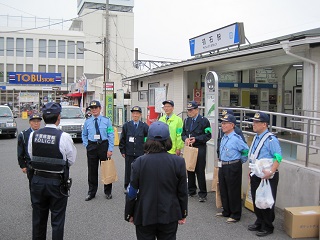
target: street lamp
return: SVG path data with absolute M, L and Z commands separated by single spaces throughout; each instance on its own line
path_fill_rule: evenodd
M 105 88 L 106 82 L 106 67 L 105 54 L 101 54 L 102 53 L 96 52 L 96 51 L 85 48 L 78 48 L 79 50 L 84 52 L 86 51 L 95 53 L 101 55 L 103 58 L 103 67 L 104 65 L 103 72 L 103 97 L 104 107 L 104 111 L 106 111 L 106 86 Z M 104 53 L 105 53 L 105 43 L 104 45 Z M 101 43 L 100 41 L 99 43 Z M 106 113 L 105 114 L 106 116 Z

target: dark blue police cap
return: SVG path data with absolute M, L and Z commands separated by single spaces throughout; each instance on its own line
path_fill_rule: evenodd
M 236 124 L 236 119 L 233 115 L 229 114 L 224 115 L 221 119 L 221 121 L 226 122 L 230 122 Z
M 256 112 L 253 118 L 251 118 L 251 120 L 256 121 L 269 123 L 269 119 L 270 121 L 268 114 L 267 114 L 263 112 Z
M 194 101 L 190 101 L 189 103 L 188 101 L 187 108 L 188 110 L 195 109 L 199 108 L 198 107 L 198 103 Z
M 43 115 L 50 114 L 57 114 L 61 112 L 61 105 L 58 103 L 52 102 L 48 102 L 50 103 L 45 104 L 42 109 Z
M 167 104 L 167 103 L 171 105 L 172 106 L 174 106 L 174 102 L 171 100 L 166 100 L 162 102 L 163 105 Z
M 42 118 L 40 114 L 36 113 L 32 113 L 31 115 L 30 113 L 29 120 L 36 119 L 42 120 Z
M 129 110 L 132 112 L 136 111 L 142 113 L 142 111 L 140 107 L 139 106 L 135 106 L 131 108 L 133 109 Z
M 162 141 L 166 140 L 170 137 L 169 128 L 167 124 L 159 121 L 155 121 L 157 122 L 153 122 L 149 127 L 147 139 L 149 139 L 157 141 Z
M 93 107 L 101 107 L 101 105 L 99 101 L 95 100 L 94 100 L 90 102 L 89 106 L 90 108 Z
M 223 109 L 221 113 L 221 116 L 223 116 L 227 114 L 231 115 L 235 115 L 234 114 L 233 110 L 229 109 Z

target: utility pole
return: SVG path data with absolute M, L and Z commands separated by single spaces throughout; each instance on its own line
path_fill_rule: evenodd
M 104 40 L 104 81 L 103 85 L 104 93 L 104 103 L 105 107 L 104 112 L 105 110 L 105 116 L 107 116 L 107 108 L 106 89 L 106 82 L 109 82 L 109 0 L 106 0 L 105 14 L 105 18 L 106 30 Z

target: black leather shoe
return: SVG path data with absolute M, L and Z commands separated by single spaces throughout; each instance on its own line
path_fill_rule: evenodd
M 269 235 L 273 233 L 273 231 L 261 230 L 259 231 L 255 234 L 259 237 L 263 237 Z
M 107 200 L 112 199 L 112 194 L 106 194 L 106 199 L 109 199 Z
M 253 225 L 248 225 L 248 230 L 251 231 L 259 231 L 261 229 L 261 225 L 251 224 Z
M 85 201 L 90 201 L 91 199 L 95 198 L 95 196 L 87 195 L 87 198 L 86 196 Z

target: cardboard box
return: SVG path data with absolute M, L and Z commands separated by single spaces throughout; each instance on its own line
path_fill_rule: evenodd
M 284 209 L 284 227 L 286 232 L 290 237 L 294 238 L 319 237 L 320 206 L 307 206 L 305 207 L 292 207 Z

